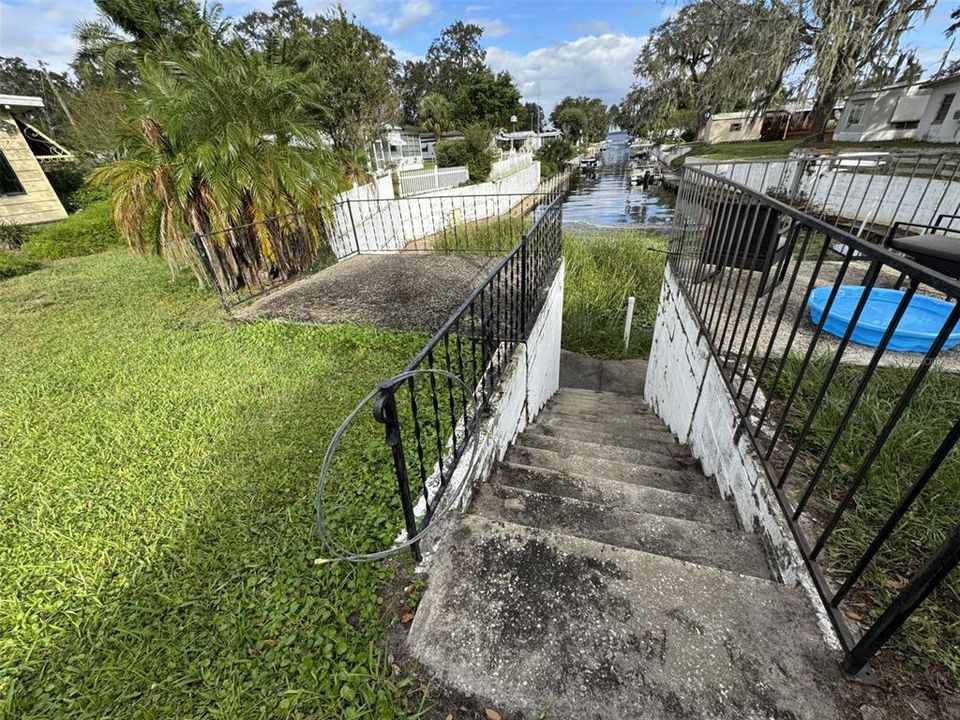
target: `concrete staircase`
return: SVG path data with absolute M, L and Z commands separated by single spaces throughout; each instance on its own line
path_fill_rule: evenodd
M 829 687 L 837 680 L 836 661 L 824 645 L 809 602 L 797 590 L 780 584 L 758 536 L 739 527 L 734 512 L 689 453 L 651 412 L 640 395 L 569 388 L 561 388 L 535 422 L 526 429 L 487 482 L 476 491 L 470 509 L 432 560 L 427 588 L 408 638 L 413 654 L 445 685 L 496 709 L 505 717 L 602 718 L 837 718 Z

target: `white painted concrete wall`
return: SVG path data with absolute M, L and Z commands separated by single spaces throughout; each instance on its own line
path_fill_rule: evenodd
M 354 197 L 358 202 L 338 206 L 331 221 L 332 248 L 342 258 L 358 251 L 365 253 L 396 252 L 411 242 L 466 223 L 506 213 L 520 201 L 519 195 L 527 195 L 537 190 L 540 180 L 540 162 L 535 163 L 505 179 L 440 191 L 425 197 L 394 199 L 392 183 L 388 191 L 379 180 L 376 192 L 367 189 L 366 195 Z M 383 203 L 364 201 L 373 197 L 389 200 Z M 474 198 L 469 196 L 488 196 L 483 198 Z
M 469 449 L 454 474 L 449 487 L 459 489 L 459 494 L 450 499 L 464 509 L 468 506 L 474 485 L 488 478 L 495 464 L 502 459 L 510 446 L 527 424 L 533 421 L 559 387 L 560 347 L 563 305 L 565 266 L 562 261 L 547 293 L 543 306 L 529 334 L 528 341 L 518 346 L 502 378 L 500 389 L 491 401 L 491 412 L 482 424 L 476 460 L 471 470 L 468 466 L 473 449 Z M 439 468 L 434 468 L 434 473 L 427 483 L 437 482 Z
M 719 369 L 704 339 L 698 339 L 698 325 L 668 266 L 663 283 L 645 385 L 645 397 L 656 413 L 701 462 L 705 473 L 715 478 L 724 497 L 733 502 L 743 528 L 757 532 L 764 538 L 772 554 L 772 559 L 785 585 L 800 585 L 810 598 L 825 637 L 835 647 L 840 647 L 835 633 L 761 464 L 748 438 L 735 438 L 739 417 Z

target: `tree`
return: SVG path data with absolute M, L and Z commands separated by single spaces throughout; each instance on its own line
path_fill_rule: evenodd
M 71 100 L 77 86 L 63 73 L 49 72 L 45 75 L 43 69 L 30 67 L 19 57 L 0 57 L 0 86 L 7 94 L 34 96 L 41 96 L 44 100 L 44 107 L 19 113 L 25 119 L 32 124 L 39 126 L 56 139 L 65 137 L 68 124 L 66 112 L 58 99 Z
M 535 132 L 543 132 L 544 128 L 544 120 L 545 116 L 542 107 L 538 104 L 534 102 L 526 102 L 523 106 L 519 119 L 519 126 L 523 129 Z
M 429 69 L 425 61 L 406 61 L 403 66 L 400 83 L 401 101 L 401 112 L 405 123 L 413 125 L 418 122 L 418 109 L 420 101 L 429 93 Z
M 554 107 L 550 117 L 554 126 L 560 128 L 569 139 L 576 140 L 582 131 L 583 139 L 589 142 L 597 142 L 605 137 L 609 129 L 610 121 L 606 106 L 600 98 L 574 97 L 567 96 Z M 582 112 L 582 116 L 565 112 L 572 109 L 576 109 Z M 577 135 L 572 136 L 567 133 L 565 126 L 569 127 Z
M 437 93 L 431 93 L 421 100 L 418 109 L 417 115 L 421 126 L 433 132 L 436 139 L 439 140 L 444 130 L 452 126 L 454 111 L 454 107 L 444 96 Z
M 477 123 L 492 127 L 509 126 L 510 117 L 522 113 L 521 95 L 508 72 L 502 72 L 495 74 L 484 66 L 479 70 L 471 72 L 462 83 L 456 97 L 454 105 L 456 118 L 461 128 Z
M 161 252 L 174 271 L 187 264 L 202 281 L 205 275 L 189 242 L 190 233 L 199 233 L 219 285 L 230 292 L 243 285 L 257 291 L 270 278 L 286 278 L 314 262 L 321 247 L 319 210 L 341 188 L 340 172 L 310 113 L 322 89 L 316 83 L 284 66 L 269 63 L 262 55 L 248 53 L 239 45 L 219 46 L 208 38 L 199 40 L 193 49 L 167 56 L 162 61 L 146 58 L 136 68 L 140 81 L 117 160 L 94 172 L 93 182 L 110 190 L 116 228 L 133 247 Z
M 711 114 L 751 108 L 761 109 L 782 90 L 787 73 L 800 59 L 804 21 L 797 9 L 781 0 L 696 0 L 678 10 L 676 15 L 653 29 L 635 63 L 636 84 L 624 103 L 632 132 L 664 130 L 678 111 L 693 113 L 698 128 Z
M 399 82 L 398 65 L 393 53 L 380 37 L 368 30 L 339 5 L 325 14 L 307 17 L 295 0 L 278 0 L 271 13 L 256 12 L 248 14 L 238 25 L 238 35 L 248 50 L 261 53 L 271 63 L 286 66 L 306 75 L 321 88 L 316 103 L 311 109 L 319 126 L 337 149 L 361 150 L 380 134 L 383 126 L 397 119 L 399 100 L 397 89 Z
M 535 152 L 535 158 L 541 162 L 541 177 L 549 177 L 561 171 L 565 163 L 576 155 L 574 147 L 567 141 L 560 139 L 555 139 L 546 143 L 539 149 Z
M 565 138 L 575 144 L 588 139 L 587 130 L 589 124 L 589 120 L 585 111 L 581 107 L 570 106 L 562 109 L 558 112 L 551 113 L 551 118 L 554 125 L 562 131 Z
M 85 21 L 78 24 L 75 33 L 80 46 L 72 67 L 84 84 L 133 84 L 136 80 L 136 68 L 138 61 L 151 51 L 184 49 L 199 32 L 221 38 L 228 27 L 222 18 L 222 9 L 220 5 L 212 3 L 203 7 L 193 0 L 93 0 L 100 12 L 100 18 L 94 21 Z
M 822 137 L 837 101 L 851 90 L 858 79 L 866 72 L 875 71 L 898 54 L 900 39 L 917 13 L 931 9 L 933 3 L 928 0 L 811 0 L 810 10 L 812 15 L 809 25 L 812 35 L 813 62 L 808 76 L 816 82 L 817 93 L 812 114 L 812 132 L 814 137 Z
M 429 47 L 426 56 L 426 64 L 429 70 L 429 81 L 431 89 L 443 93 L 451 100 L 470 75 L 485 69 L 486 51 L 480 46 L 479 41 L 483 34 L 483 28 L 476 24 L 456 21 L 442 31 L 440 37 L 434 40 Z
M 493 135 L 489 128 L 481 124 L 473 124 L 466 128 L 462 139 L 441 141 L 437 145 L 437 167 L 447 167 L 464 166 L 468 168 L 470 179 L 476 182 L 484 182 L 489 178 L 494 157 L 492 146 Z

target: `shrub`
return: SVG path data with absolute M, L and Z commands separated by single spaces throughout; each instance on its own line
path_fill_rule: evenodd
M 83 188 L 85 183 L 84 170 L 76 162 L 68 162 L 44 168 L 45 175 L 61 202 L 70 213 L 78 208 L 71 207 L 70 197 L 75 193 Z
M 576 152 L 573 146 L 569 143 L 561 139 L 554 139 L 543 145 L 535 154 L 535 158 L 541 162 L 541 177 L 549 177 L 562 171 L 564 164 L 575 156 Z
M 111 219 L 109 202 L 102 200 L 92 204 L 63 220 L 47 225 L 36 230 L 31 238 L 23 245 L 22 250 L 25 257 L 38 260 L 50 260 L 96 253 L 123 244 L 115 231 Z
M 39 262 L 25 257 L 21 255 L 0 250 L 0 280 L 26 274 L 40 268 Z
M 464 166 L 468 168 L 471 180 L 475 182 L 485 182 L 490 176 L 494 156 L 491 150 L 492 135 L 489 129 L 482 125 L 471 125 L 466 130 L 462 139 L 438 142 L 436 153 L 438 167 L 449 167 Z
M 28 239 L 30 235 L 29 229 L 22 225 L 4 220 L 0 220 L 0 250 L 18 250 Z

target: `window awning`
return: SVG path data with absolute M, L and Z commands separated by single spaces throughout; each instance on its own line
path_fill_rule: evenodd
M 929 98 L 928 94 L 919 95 L 905 96 L 899 98 L 890 121 L 891 123 L 904 122 L 916 122 L 920 120 L 926 108 Z
M 71 161 L 76 158 L 71 152 L 36 128 L 20 119 L 14 118 L 25 140 L 36 158 L 40 164 L 64 161 Z

